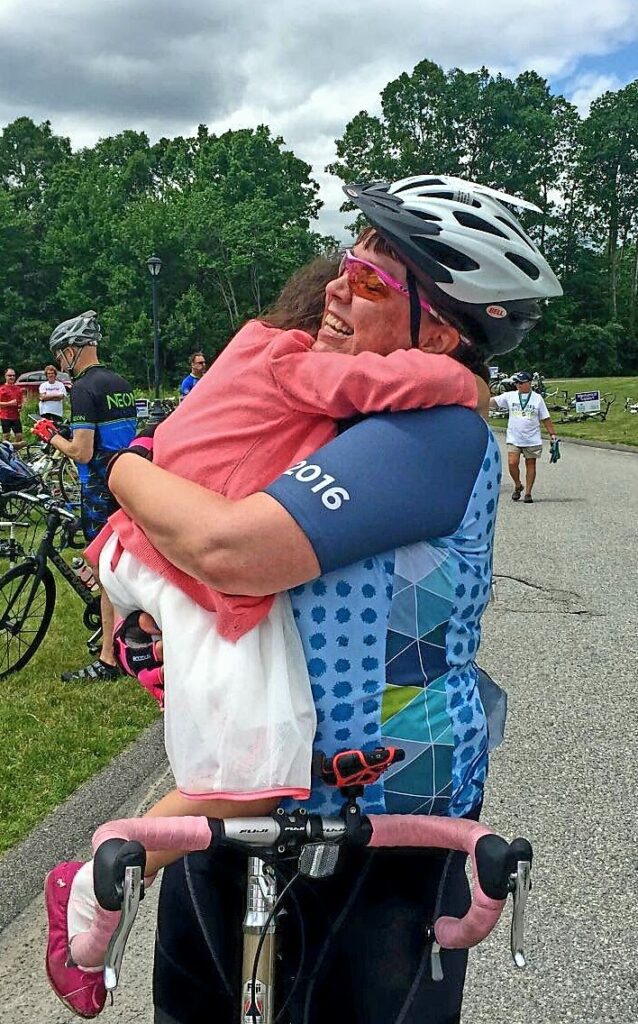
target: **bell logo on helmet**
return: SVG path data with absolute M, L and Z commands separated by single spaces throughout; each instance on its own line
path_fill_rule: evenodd
M 507 310 L 503 306 L 497 305 L 490 305 L 486 307 L 486 313 L 491 317 L 497 319 L 502 319 L 508 315 Z
M 343 189 L 347 194 L 353 197 L 357 197 L 357 192 L 356 190 L 349 187 L 347 187 Z

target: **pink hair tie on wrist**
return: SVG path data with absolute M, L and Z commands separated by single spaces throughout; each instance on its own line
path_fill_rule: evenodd
M 153 436 L 147 436 L 143 435 L 133 439 L 130 443 L 128 447 L 133 448 L 143 449 L 147 452 L 152 452 L 153 448 Z

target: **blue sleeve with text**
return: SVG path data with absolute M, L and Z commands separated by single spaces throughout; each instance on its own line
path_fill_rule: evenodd
M 417 542 L 452 535 L 462 521 L 487 449 L 488 425 L 474 412 L 458 407 L 438 408 L 372 416 L 350 428 L 264 489 L 288 511 L 308 537 L 324 573 L 389 550 Z

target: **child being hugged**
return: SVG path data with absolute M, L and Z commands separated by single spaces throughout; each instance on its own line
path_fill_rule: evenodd
M 222 594 L 168 562 L 124 510 L 117 511 L 86 554 L 99 564 L 101 582 L 120 614 L 135 627 L 140 608 L 150 614 L 162 632 L 165 690 L 165 743 L 177 788 L 149 813 L 168 816 L 204 813 L 224 816 L 266 813 L 287 796 L 302 800 L 310 794 L 311 748 L 317 722 L 306 662 L 287 593 L 254 598 Z M 383 355 L 370 351 L 349 352 L 354 331 L 334 294 L 348 285 L 350 301 L 382 301 L 397 284 L 374 265 L 349 253 L 338 270 L 332 261 L 317 260 L 289 281 L 271 315 L 249 322 L 238 332 L 189 396 L 155 431 L 151 446 L 154 464 L 235 500 L 256 492 L 335 437 L 338 423 L 359 415 L 454 404 L 474 408 L 489 401 L 488 387 L 455 358 L 408 347 Z M 91 864 L 59 864 L 46 879 L 49 925 L 48 974 L 54 989 L 68 1007 L 86 1017 L 99 1014 L 106 998 L 99 969 L 114 922 L 96 911 Z M 344 339 L 344 352 L 321 351 L 321 329 Z M 167 852 L 153 861 L 153 871 L 177 857 Z M 421 305 L 437 323 L 445 323 L 423 298 Z M 193 522 L 192 544 L 198 544 L 198 524 Z

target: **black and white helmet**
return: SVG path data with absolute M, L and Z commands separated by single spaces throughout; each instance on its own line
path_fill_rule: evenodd
M 441 175 L 419 175 L 394 182 L 344 186 L 344 193 L 362 212 L 368 221 L 394 249 L 424 288 L 433 306 L 445 316 L 446 312 L 467 325 L 475 342 L 485 357 L 506 352 L 517 347 L 541 316 L 540 301 L 563 294 L 561 285 L 538 248 L 505 204 L 541 213 L 533 203 L 491 188 L 456 177 Z
M 102 337 L 100 327 L 97 318 L 97 313 L 92 309 L 77 316 L 64 321 L 57 326 L 52 333 L 49 340 L 50 351 L 55 355 L 59 350 L 69 346 L 78 347 L 97 346 Z

